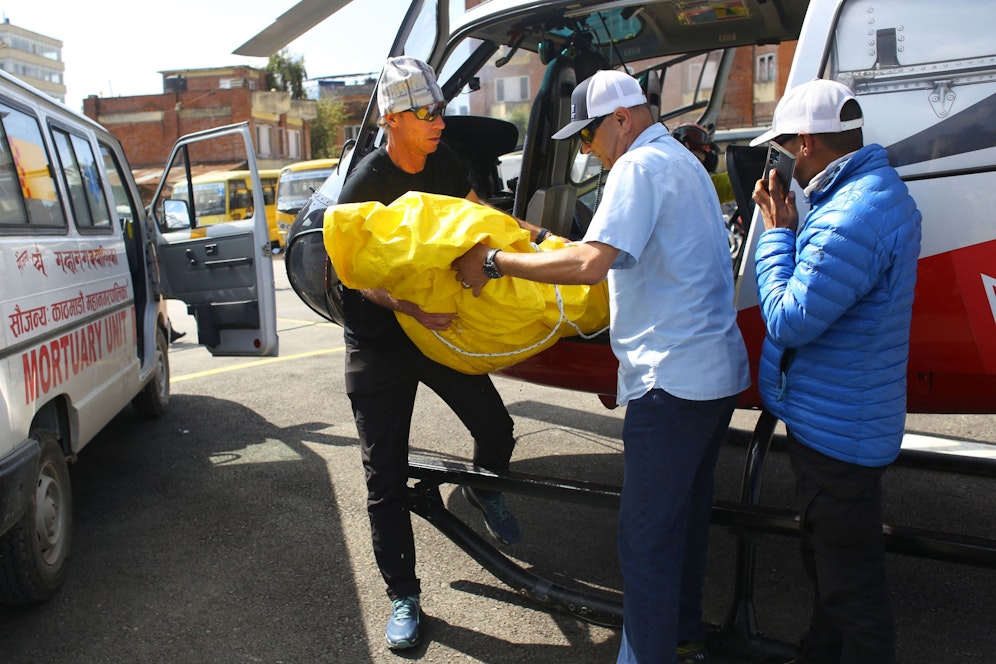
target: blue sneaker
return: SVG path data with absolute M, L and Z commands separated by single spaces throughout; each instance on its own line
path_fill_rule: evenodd
M 466 486 L 462 486 L 462 493 L 471 505 L 482 511 L 487 529 L 490 535 L 497 540 L 508 545 L 518 544 L 522 537 L 521 530 L 516 519 L 507 508 L 502 493 L 485 491 Z
M 392 615 L 388 622 L 385 633 L 388 646 L 392 649 L 404 649 L 411 648 L 419 643 L 420 608 L 420 598 L 416 596 L 410 596 L 392 600 Z

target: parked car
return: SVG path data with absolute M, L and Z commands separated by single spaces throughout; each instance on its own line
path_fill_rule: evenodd
M 276 188 L 276 221 L 281 246 L 285 245 L 287 235 L 294 218 L 310 197 L 325 181 L 332 173 L 340 161 L 334 158 L 301 161 L 287 166 L 280 170 Z

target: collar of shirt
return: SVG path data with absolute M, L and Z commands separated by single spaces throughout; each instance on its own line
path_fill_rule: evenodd
M 853 151 L 829 163 L 826 168 L 812 178 L 810 182 L 804 189 L 804 194 L 808 202 L 812 193 L 824 189 L 836 176 L 843 168 L 855 153 L 857 151 Z
M 656 122 L 647 128 L 637 136 L 627 151 L 629 151 L 664 138 L 670 135 L 664 125 L 660 122 Z

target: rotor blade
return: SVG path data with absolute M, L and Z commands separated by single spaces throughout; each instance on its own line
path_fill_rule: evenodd
M 351 0 L 302 0 L 279 17 L 269 26 L 232 52 L 237 55 L 260 57 L 269 57 L 349 3 Z

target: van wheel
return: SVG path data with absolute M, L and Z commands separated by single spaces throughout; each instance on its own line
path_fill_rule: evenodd
M 132 405 L 141 416 L 148 418 L 158 417 L 164 413 L 168 405 L 170 386 L 170 376 L 168 352 L 168 342 L 162 329 L 158 329 L 156 336 L 156 345 L 154 363 L 154 376 L 150 381 L 132 401 Z
M 10 604 L 38 603 L 47 599 L 60 587 L 65 575 L 72 537 L 73 510 L 70 480 L 64 453 L 53 434 L 44 430 L 36 430 L 33 435 L 41 450 L 34 488 L 24 515 L 11 529 L 0 538 L 0 602 Z

